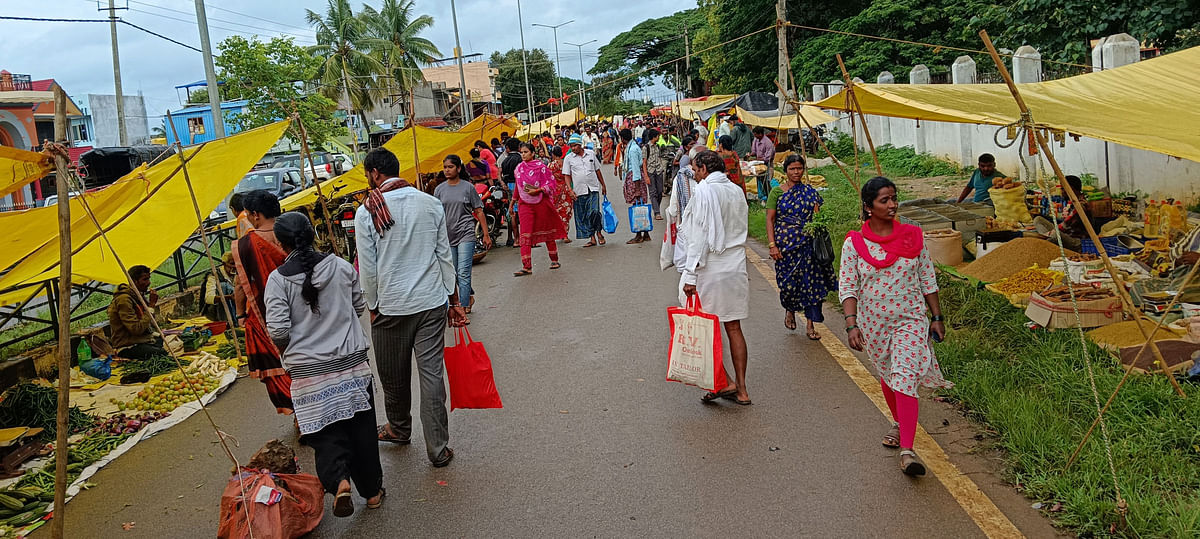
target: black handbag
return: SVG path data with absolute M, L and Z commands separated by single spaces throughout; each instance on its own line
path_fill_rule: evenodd
M 823 227 L 813 227 L 809 234 L 813 243 L 813 257 L 816 262 L 823 266 L 832 266 L 835 256 L 830 236 L 827 229 Z

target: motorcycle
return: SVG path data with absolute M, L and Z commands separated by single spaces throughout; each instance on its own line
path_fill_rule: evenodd
M 820 139 L 825 139 L 825 128 L 822 126 L 817 126 L 812 129 L 802 129 L 802 136 L 804 151 L 809 155 L 819 155 L 821 148 Z
M 511 195 L 506 188 L 498 184 L 490 184 L 486 182 L 480 182 L 475 185 L 476 190 L 481 198 L 485 220 L 492 246 L 496 245 L 503 229 L 511 224 L 506 220 Z M 477 224 L 475 233 L 478 239 L 476 243 L 476 252 L 472 259 L 476 262 L 482 261 L 488 250 L 484 246 L 482 241 L 483 231 L 481 226 Z

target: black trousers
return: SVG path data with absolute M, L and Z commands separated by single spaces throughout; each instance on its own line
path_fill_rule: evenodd
M 122 358 L 136 360 L 146 360 L 153 357 L 168 356 L 169 354 L 164 346 L 162 337 L 157 337 L 153 342 L 139 344 L 127 347 L 119 351 L 116 355 Z
M 378 495 L 382 486 L 382 468 L 380 464 L 375 416 L 372 397 L 372 408 L 355 414 L 352 418 L 333 423 L 315 433 L 303 435 L 303 442 L 313 448 L 317 475 L 326 491 L 335 494 L 342 480 L 351 480 L 361 497 L 368 498 Z

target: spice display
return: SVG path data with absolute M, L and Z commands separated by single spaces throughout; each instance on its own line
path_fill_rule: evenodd
M 1007 242 L 990 251 L 983 257 L 965 266 L 960 272 L 984 282 L 996 282 L 1032 266 L 1048 267 L 1051 261 L 1060 257 L 1061 253 L 1057 244 L 1035 238 L 1018 238 Z M 1066 255 L 1075 256 L 1079 254 L 1068 250 Z
M 1145 330 L 1146 334 L 1150 334 L 1156 326 L 1155 322 L 1143 319 L 1139 321 L 1128 321 L 1111 324 L 1086 333 L 1090 339 L 1098 344 L 1118 348 L 1140 345 L 1147 342 L 1138 328 L 1139 322 Z M 1181 338 L 1181 334 L 1164 326 L 1155 335 L 1154 340 L 1157 341 Z
M 1094 287 L 1089 285 L 1075 285 L 1073 286 L 1062 286 L 1053 288 L 1040 293 L 1041 296 L 1049 300 L 1060 302 L 1072 301 L 1072 287 L 1075 301 L 1080 302 L 1116 298 L 1114 293 L 1111 289 Z
M 1024 294 L 1042 291 L 1055 284 L 1062 277 L 1059 273 L 1035 268 L 1028 268 L 1017 272 L 993 285 L 994 290 L 1005 295 Z

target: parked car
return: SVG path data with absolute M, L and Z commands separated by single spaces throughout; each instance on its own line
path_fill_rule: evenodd
M 44 203 L 43 206 L 53 206 L 57 204 L 58 200 L 58 195 L 50 195 L 44 199 Z M 77 197 L 80 193 L 77 191 L 70 191 L 69 194 L 70 197 Z
M 210 216 L 210 221 L 215 220 L 219 222 L 230 220 L 235 218 L 228 206 L 228 200 L 235 193 L 239 193 L 262 189 L 272 192 L 281 200 L 286 197 L 309 186 L 302 178 L 298 168 L 290 167 L 279 167 L 270 169 L 254 170 L 246 174 L 230 194 L 226 196 Z
M 301 163 L 301 154 L 290 154 L 276 157 L 271 166 L 275 168 L 282 167 L 302 168 L 306 176 L 311 175 L 314 168 L 317 179 L 321 181 L 325 181 L 341 175 L 344 171 L 343 163 L 332 154 L 325 152 L 312 152 L 312 160 L 315 167 L 310 167 L 307 160 Z

